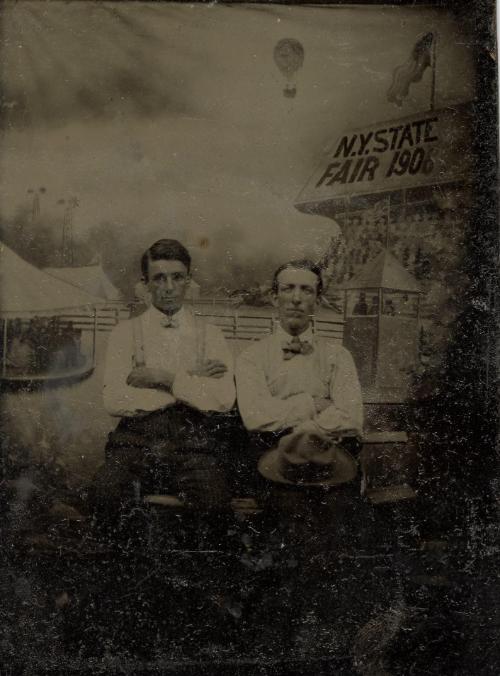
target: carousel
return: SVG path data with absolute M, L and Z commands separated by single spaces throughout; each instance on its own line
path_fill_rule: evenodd
M 1 379 L 3 388 L 30 389 L 40 386 L 51 386 L 80 380 L 89 376 L 95 368 L 95 353 L 98 316 L 97 307 L 103 303 L 101 299 L 38 269 L 20 257 L 4 244 L 0 244 L 0 282 L 2 291 L 0 319 Z

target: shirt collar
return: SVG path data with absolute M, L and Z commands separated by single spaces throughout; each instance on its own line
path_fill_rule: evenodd
M 163 327 L 163 322 L 166 315 L 160 311 L 155 307 L 152 304 L 146 312 L 147 322 L 152 326 L 159 327 Z M 187 321 L 187 314 L 185 308 L 181 307 L 179 311 L 173 315 L 179 324 L 179 328 L 183 328 Z
M 308 328 L 302 333 L 297 336 L 301 342 L 306 342 L 313 343 L 313 335 L 312 324 L 309 324 Z M 278 324 L 276 330 L 276 336 L 279 338 L 280 342 L 287 342 L 292 340 L 292 336 L 288 333 Z

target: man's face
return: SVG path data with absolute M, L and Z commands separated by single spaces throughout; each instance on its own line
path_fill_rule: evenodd
M 169 315 L 176 313 L 182 307 L 184 299 L 190 279 L 187 267 L 181 261 L 175 260 L 150 260 L 148 267 L 148 276 L 147 287 L 151 295 L 152 304 L 160 311 Z
M 307 329 L 314 311 L 316 302 L 318 298 L 318 277 L 311 270 L 296 268 L 290 268 L 281 271 L 277 278 L 278 288 L 274 298 L 274 304 L 278 308 L 280 323 L 283 329 L 292 335 L 298 335 Z

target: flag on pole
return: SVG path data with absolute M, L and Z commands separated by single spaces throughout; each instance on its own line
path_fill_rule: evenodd
M 39 196 L 36 192 L 33 199 L 32 208 L 32 220 L 33 222 L 37 221 L 40 215 L 40 201 Z
M 409 58 L 405 63 L 394 70 L 392 83 L 387 93 L 387 98 L 389 102 L 394 103 L 400 107 L 408 94 L 410 85 L 421 80 L 425 71 L 432 63 L 432 59 L 431 50 L 434 43 L 435 37 L 432 31 L 419 36 Z

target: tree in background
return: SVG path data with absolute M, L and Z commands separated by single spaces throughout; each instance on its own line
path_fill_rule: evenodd
M 420 266 L 420 279 L 430 279 L 432 271 L 432 266 L 430 256 L 424 255 L 422 258 Z
M 4 243 L 21 257 L 37 267 L 43 267 L 54 266 L 58 264 L 58 243 L 52 223 L 46 215 L 38 214 L 36 219 L 33 219 L 33 205 L 24 205 L 19 207 L 11 219 L 2 219 L 3 226 L 1 236 Z
M 425 330 L 424 326 L 421 326 L 419 333 L 418 351 L 420 363 L 423 365 L 428 365 L 431 353 L 430 344 L 430 339 L 429 332 Z
M 415 256 L 413 268 L 413 270 L 414 275 L 417 279 L 421 279 L 421 273 L 422 255 L 422 251 L 420 246 L 418 246 Z

